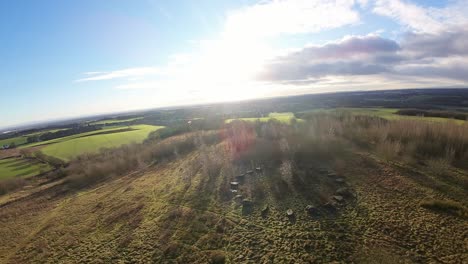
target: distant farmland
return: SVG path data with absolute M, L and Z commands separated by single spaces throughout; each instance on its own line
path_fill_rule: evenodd
M 0 147 L 4 145 L 11 145 L 11 143 L 13 143 L 17 146 L 26 145 L 29 143 L 27 141 L 28 137 L 38 135 L 43 135 L 41 134 L 56 132 L 62 130 L 66 130 L 64 129 L 52 129 L 48 130 L 45 130 L 37 132 L 26 134 L 24 135 L 11 138 L 0 140 Z
M 9 178 L 18 177 L 29 177 L 37 175 L 43 172 L 49 171 L 52 168 L 46 164 L 38 162 L 39 161 L 17 158 L 9 158 L 0 160 L 0 178 L 1 180 Z
M 306 112 L 323 112 L 330 113 L 337 112 L 335 113 L 343 112 L 347 112 L 356 115 L 362 115 L 375 116 L 383 118 L 389 120 L 419 120 L 435 122 L 443 122 L 452 121 L 459 124 L 466 122 L 466 121 L 448 118 L 438 117 L 434 117 L 416 116 L 400 115 L 396 113 L 401 109 L 393 108 L 333 108 L 331 109 L 316 109 Z
M 163 127 L 159 126 L 143 125 L 135 125 L 137 126 L 125 127 L 117 127 L 86 133 L 75 135 L 72 136 L 44 142 L 41 142 L 41 146 L 47 144 L 42 150 L 43 153 L 47 155 L 56 157 L 66 161 L 81 154 L 89 152 L 92 153 L 97 152 L 102 148 L 106 148 L 117 147 L 125 144 L 129 144 L 133 142 L 138 143 L 142 142 L 146 138 L 150 132 L 151 132 Z
M 292 119 L 294 119 L 295 118 L 294 113 L 290 112 L 281 113 L 273 112 L 268 115 L 268 117 L 262 117 L 256 118 L 258 117 L 250 118 L 242 118 L 230 119 L 226 120 L 226 123 L 230 123 L 234 120 L 241 120 L 253 122 L 259 121 L 262 122 L 268 122 L 268 121 L 273 119 L 284 123 L 290 123 Z M 302 121 L 299 118 L 298 121 Z
M 144 117 L 135 117 L 137 118 L 121 119 L 109 119 L 92 122 L 89 124 L 93 125 L 97 125 L 114 124 L 126 122 L 129 122 L 139 120 L 143 118 Z

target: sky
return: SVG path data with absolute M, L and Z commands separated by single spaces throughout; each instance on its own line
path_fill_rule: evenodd
M 210 0 L 174 0 L 168 1 L 146 0 L 86 0 L 74 1 L 52 0 L 1 0 L 0 5 L 0 90 L 2 98 L 0 105 L 0 128 L 20 124 L 87 115 L 178 105 L 228 101 L 277 96 L 340 91 L 440 87 L 468 87 L 468 0 L 429 1 L 405 0 Z

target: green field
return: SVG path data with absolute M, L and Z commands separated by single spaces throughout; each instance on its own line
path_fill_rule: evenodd
M 98 152 L 102 148 L 107 148 L 116 147 L 134 142 L 139 143 L 146 139 L 149 133 L 163 127 L 158 126 L 142 125 L 135 125 L 137 126 L 125 127 L 115 127 L 102 130 L 85 133 L 62 138 L 43 142 L 40 144 L 48 144 L 41 150 L 44 154 L 56 157 L 66 161 L 81 154 L 89 152 L 92 153 Z
M 41 135 L 47 133 L 52 133 L 64 130 L 68 130 L 65 128 L 61 129 L 55 129 L 43 130 L 38 132 L 32 133 L 25 135 L 25 137 L 27 137 L 37 135 Z
M 123 119 L 122 120 L 116 119 L 111 119 L 103 120 L 89 123 L 92 125 L 96 125 L 113 124 L 125 122 L 129 122 L 137 120 L 142 119 L 142 117 L 135 117 L 137 118 Z
M 31 136 L 37 135 L 41 135 L 47 133 L 51 133 L 56 132 L 62 130 L 66 130 L 64 129 L 52 129 L 50 130 L 45 130 L 28 134 L 26 135 L 10 138 L 8 139 L 0 140 L 0 147 L 7 144 L 9 145 L 14 142 L 17 145 L 15 146 L 26 145 L 27 143 L 27 138 Z
M 49 171 L 52 168 L 48 165 L 35 161 L 25 159 L 17 158 L 9 158 L 0 160 L 0 180 L 8 178 L 17 177 L 29 177 L 37 175 L 43 172 Z
M 467 121 L 446 118 L 436 117 L 429 117 L 413 116 L 399 115 L 395 113 L 400 109 L 394 108 L 334 108 L 330 109 L 316 109 L 307 112 L 324 112 L 328 113 L 339 112 L 349 112 L 353 114 L 360 115 L 367 115 L 380 117 L 389 120 L 422 120 L 434 122 L 445 122 L 450 121 L 455 122 L 459 124 L 465 123 Z
M 61 142 L 68 141 L 72 139 L 78 138 L 86 136 L 91 136 L 96 134 L 100 134 L 104 132 L 108 132 L 120 130 L 124 128 L 125 127 L 119 126 L 110 126 L 104 128 L 100 130 L 77 134 L 65 137 L 58 138 L 46 141 L 43 141 L 30 144 L 21 146 L 20 148 L 25 148 L 39 146 L 53 144 Z
M 282 112 L 284 113 L 273 112 L 268 115 L 268 117 L 254 118 L 245 118 L 229 119 L 224 122 L 229 123 L 235 120 L 242 120 L 252 122 L 260 121 L 261 122 L 268 122 L 268 121 L 273 119 L 284 123 L 290 123 L 292 119 L 296 118 L 292 112 Z M 297 119 L 298 121 L 302 121 L 301 119 Z
M 14 143 L 18 146 L 19 145 L 25 144 L 27 141 L 27 137 L 22 136 L 18 136 L 20 137 L 16 137 L 7 139 L 0 140 L 0 147 L 4 145 L 11 145 L 9 144 Z

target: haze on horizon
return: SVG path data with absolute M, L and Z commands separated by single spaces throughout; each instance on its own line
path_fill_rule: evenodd
M 368 90 L 440 87 L 466 87 L 468 82 L 468 0 L 427 1 L 417 0 L 349 0 L 205 1 L 161 1 L 149 0 L 127 1 L 30 1 L 3 1 L 0 5 L 0 87 L 2 95 L 0 128 L 22 123 L 109 112 L 177 105 L 227 101 L 286 95 L 353 90 Z

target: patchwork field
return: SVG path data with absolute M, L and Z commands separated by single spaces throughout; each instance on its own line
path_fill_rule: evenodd
M 92 125 L 100 125 L 111 124 L 115 124 L 119 123 L 135 121 L 143 118 L 141 117 L 135 117 L 137 118 L 121 119 L 110 119 L 102 120 L 89 123 Z
M 224 174 L 210 179 L 204 174 L 199 161 L 203 153 L 193 153 L 178 160 L 126 176 L 93 189 L 61 196 L 60 185 L 49 189 L 40 198 L 34 195 L 5 206 L 0 214 L 10 228 L 0 230 L 0 235 L 5 238 L 0 248 L 0 262 L 10 263 L 39 262 L 44 259 L 68 263 L 91 262 L 116 263 L 340 263 L 408 263 L 427 263 L 437 259 L 442 263 L 462 263 L 466 259 L 461 253 L 466 233 L 464 219 L 436 213 L 421 207 L 418 202 L 433 195 L 434 191 L 415 182 L 413 172 L 402 173 L 396 168 L 375 160 L 357 155 L 350 163 L 359 165 L 338 175 L 347 181 L 342 185 L 352 192 L 333 214 L 322 210 L 318 216 L 310 216 L 304 209 L 318 194 L 333 193 L 337 187 L 332 178 L 320 173 L 321 166 L 314 165 L 299 174 L 309 180 L 287 187 L 273 180 L 279 176 L 277 171 L 271 170 L 247 176 L 238 191 L 246 195 L 251 192 L 255 202 L 252 213 L 244 215 L 242 205 L 233 199 L 222 200 L 220 186 L 230 178 Z M 294 219 L 289 219 L 285 212 L 290 207 L 295 213 Z M 311 194 L 309 199 L 296 191 Z M 14 221 L 16 215 L 22 215 L 19 221 Z M 278 186 L 282 186 L 281 192 L 277 193 Z M 264 208 L 269 208 L 263 215 Z M 35 214 L 24 214 L 31 211 Z
M 0 140 L 0 147 L 7 144 L 10 145 L 11 143 L 15 143 L 16 146 L 34 146 L 31 144 L 27 145 L 27 138 L 30 136 L 41 135 L 47 133 L 51 133 L 59 131 L 65 129 L 52 129 L 48 130 L 45 130 L 28 134 L 25 135 L 12 138 Z
M 462 124 L 466 122 L 466 121 L 447 118 L 437 117 L 408 116 L 396 114 L 399 109 L 393 108 L 334 108 L 332 109 L 315 109 L 309 112 L 318 113 L 316 112 L 330 113 L 334 113 L 334 112 L 338 113 L 345 112 L 358 115 L 362 115 L 375 116 L 383 118 L 389 120 L 423 120 L 433 122 L 448 122 L 448 121 L 457 123 Z
M 226 123 L 229 123 L 233 121 L 234 120 L 242 120 L 252 122 L 260 121 L 261 122 L 267 122 L 272 119 L 277 120 L 284 123 L 290 123 L 292 119 L 294 119 L 295 118 L 294 113 L 290 112 L 279 113 L 275 112 L 269 114 L 268 117 L 254 118 L 246 118 L 230 119 L 226 120 Z M 302 120 L 298 119 L 296 120 L 300 121 Z
M 17 146 L 20 145 L 25 144 L 27 141 L 27 137 L 23 136 L 18 136 L 20 137 L 16 137 L 7 139 L 0 140 L 0 147 L 2 147 L 4 145 L 9 145 L 13 143 Z
M 46 164 L 38 162 L 39 161 L 17 158 L 9 158 L 0 160 L 0 180 L 15 177 L 29 177 L 37 175 L 41 173 L 49 171 L 52 168 Z
M 66 161 L 81 154 L 88 152 L 92 153 L 98 151 L 102 148 L 106 148 L 117 147 L 125 144 L 129 144 L 133 142 L 138 143 L 142 142 L 146 138 L 150 132 L 151 132 L 163 127 L 158 126 L 142 125 L 136 125 L 138 126 L 124 127 L 115 127 L 97 131 L 75 135 L 45 142 L 41 142 L 42 145 L 47 145 L 41 150 L 44 154 L 56 157 Z

